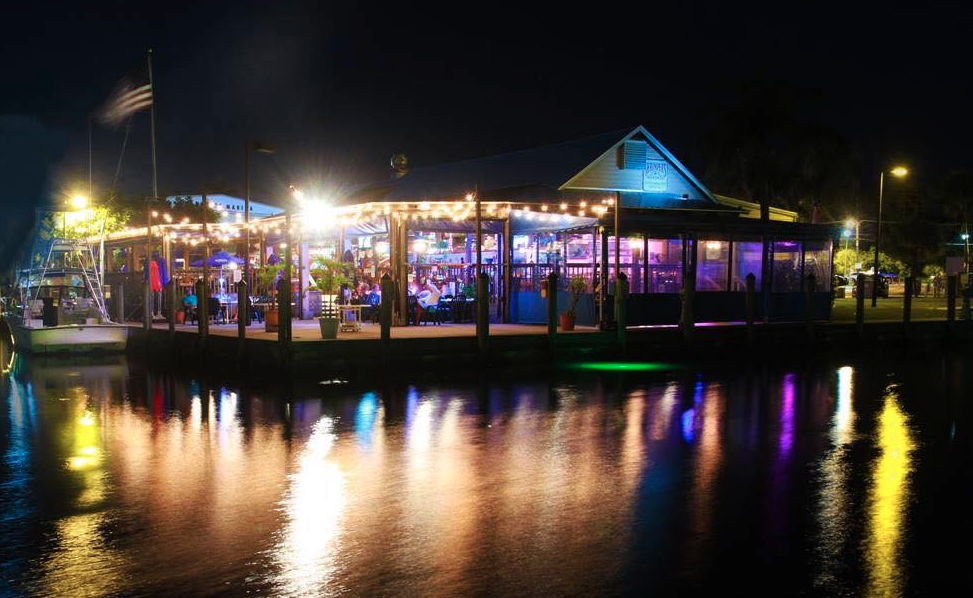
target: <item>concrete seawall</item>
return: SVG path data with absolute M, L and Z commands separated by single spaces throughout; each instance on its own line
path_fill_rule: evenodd
M 479 353 L 476 336 L 457 336 L 390 339 L 387 355 L 379 339 L 324 340 L 292 342 L 289 357 L 282 354 L 281 345 L 272 340 L 247 338 L 242 357 L 236 337 L 211 335 L 203 339 L 194 333 L 180 332 L 171 337 L 167 330 L 154 329 L 148 332 L 133 328 L 128 351 L 134 356 L 144 355 L 191 367 L 249 372 L 258 375 L 282 370 L 314 374 L 351 369 L 362 371 L 374 368 L 445 367 L 474 369 L 484 364 L 537 364 L 584 359 L 622 359 L 648 361 L 724 359 L 762 360 L 787 353 L 920 351 L 929 352 L 956 346 L 973 346 L 973 322 L 921 321 L 907 326 L 898 322 L 865 323 L 860 334 L 854 324 L 817 323 L 810 336 L 805 323 L 785 323 L 754 326 L 752 341 L 745 325 L 696 326 L 688 342 L 680 328 L 628 329 L 626 349 L 620 349 L 613 331 L 598 331 L 557 335 L 553 349 L 547 334 L 514 334 L 490 336 L 486 354 Z

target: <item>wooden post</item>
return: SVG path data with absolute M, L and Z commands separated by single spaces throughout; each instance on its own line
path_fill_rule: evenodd
M 947 280 L 947 321 L 951 327 L 955 320 L 956 295 L 957 285 L 957 275 L 950 275 Z
M 553 272 L 548 275 L 547 317 L 549 346 L 552 356 L 555 353 L 558 321 L 557 292 L 558 281 L 556 273 Z
M 205 346 L 206 337 L 208 336 L 208 307 L 209 299 L 205 279 L 198 279 L 195 284 L 195 291 L 197 298 L 197 328 L 201 346 Z
M 962 313 L 961 320 L 965 322 L 970 319 L 971 301 L 971 285 L 967 279 L 967 283 L 962 289 L 963 294 Z
M 509 217 L 504 220 L 503 229 L 503 275 L 504 308 L 503 315 L 503 323 L 510 323 L 512 320 L 512 277 L 513 255 L 512 231 Z
M 620 351 L 625 352 L 627 345 L 627 314 L 628 282 L 627 278 L 620 272 L 616 276 L 614 288 L 615 296 L 616 340 Z
M 805 311 L 806 333 L 809 340 L 814 338 L 814 324 L 815 318 L 813 297 L 816 284 L 816 278 L 813 273 L 806 277 L 805 284 Z
M 291 241 L 291 217 L 289 211 L 285 220 L 285 238 L 283 274 L 280 280 L 280 289 L 279 294 L 280 298 L 278 335 L 279 357 L 282 365 L 286 370 L 290 362 L 292 314 L 291 309 L 292 246 Z
M 124 280 L 120 278 L 121 283 L 117 285 L 117 287 L 114 291 L 116 295 L 116 312 L 117 322 L 121 324 L 125 322 L 124 298 L 125 294 L 124 289 L 125 287 Z
M 600 245 L 599 280 L 599 325 L 602 330 L 608 329 L 608 314 L 605 308 L 605 304 L 607 300 L 608 267 L 608 232 L 604 227 L 600 227 Z
M 485 358 L 488 347 L 489 325 L 489 275 L 485 272 L 481 271 L 477 277 L 476 295 L 477 297 L 477 316 L 476 327 L 477 345 L 481 360 Z
M 684 339 L 687 344 L 691 343 L 694 327 L 694 323 L 693 304 L 695 292 L 695 273 L 691 267 L 683 279 L 682 312 L 680 322 Z
M 856 333 L 858 338 L 861 339 L 863 335 L 865 289 L 864 291 L 865 279 L 865 274 L 859 273 L 857 277 L 856 290 L 856 315 L 855 319 L 856 323 Z
M 390 357 L 390 342 L 392 319 L 394 296 L 394 284 L 389 273 L 385 273 L 381 278 L 380 286 L 381 292 L 380 320 L 381 330 L 381 351 L 384 364 L 388 364 Z
M 909 338 L 911 330 L 911 320 L 912 298 L 914 290 L 914 286 L 915 280 L 913 276 L 909 276 L 905 278 L 905 288 L 903 308 L 903 333 L 906 339 Z
M 754 324 L 755 318 L 756 296 L 755 274 L 751 272 L 745 277 L 746 285 L 745 312 L 748 342 L 749 345 L 752 349 L 754 345 Z
M 248 285 L 245 277 L 237 285 L 237 291 L 238 309 L 237 313 L 238 325 L 238 365 L 243 368 L 245 361 L 245 346 L 246 332 L 249 321 L 249 294 Z
M 178 279 L 174 276 L 170 276 L 166 291 L 168 296 L 169 309 L 168 322 L 169 338 L 170 342 L 174 340 L 175 332 L 175 327 L 176 313 L 179 304 L 178 295 Z M 171 261 L 166 263 L 171 265 Z

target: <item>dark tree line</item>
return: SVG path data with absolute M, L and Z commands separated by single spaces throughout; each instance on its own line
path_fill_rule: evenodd
M 719 193 L 759 203 L 765 211 L 769 205 L 798 212 L 802 221 L 840 222 L 851 216 L 874 219 L 877 209 L 877 181 L 862 181 L 862 154 L 836 130 L 812 117 L 821 112 L 825 98 L 814 91 L 776 82 L 760 82 L 748 85 L 709 116 L 709 122 L 697 145 L 697 154 L 703 165 L 703 178 L 710 187 Z M 960 233 L 973 227 L 973 170 L 952 172 L 938 181 L 920 175 L 891 183 L 887 177 L 883 205 L 882 248 L 915 272 L 921 272 L 924 265 L 941 261 L 949 243 L 958 242 Z

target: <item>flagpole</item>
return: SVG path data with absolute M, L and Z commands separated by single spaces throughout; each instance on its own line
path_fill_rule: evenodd
M 146 331 L 151 329 L 154 313 L 154 305 L 149 305 L 155 301 L 151 288 L 150 264 L 151 256 L 151 205 L 147 204 L 146 207 L 148 224 L 147 228 L 145 252 L 145 280 L 143 310 L 143 324 Z M 154 105 L 155 105 L 155 93 L 152 66 L 152 49 L 150 48 L 147 55 L 147 62 L 149 83 L 152 94 L 152 101 L 150 105 L 150 124 L 152 171 L 152 188 L 153 192 L 152 201 L 158 201 L 156 151 Z
M 155 117 L 155 113 L 154 109 L 155 103 L 155 92 L 152 65 L 152 50 L 151 47 L 148 51 L 147 61 L 149 82 L 152 93 L 152 102 L 150 106 L 150 125 L 151 147 L 152 169 L 153 198 L 158 200 L 157 175 L 156 152 Z

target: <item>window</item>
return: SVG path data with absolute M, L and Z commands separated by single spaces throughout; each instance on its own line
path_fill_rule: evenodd
M 738 241 L 733 244 L 732 284 L 731 291 L 746 291 L 746 278 L 748 274 L 753 273 L 755 277 L 755 291 L 760 289 L 762 273 L 762 242 Z
M 697 264 L 696 287 L 697 291 L 726 291 L 727 283 L 729 252 L 729 242 L 717 240 L 710 240 L 700 239 L 697 248 Z
M 777 241 L 773 242 L 772 285 L 772 292 L 799 292 L 801 288 L 801 266 L 800 262 L 801 248 L 801 243 L 792 241 Z
M 804 274 L 805 280 L 812 275 L 815 277 L 815 290 L 824 292 L 831 290 L 831 253 L 832 243 L 830 239 L 825 241 L 809 242 L 805 243 Z
M 648 239 L 648 252 L 646 258 L 647 263 L 648 293 L 679 293 L 682 288 L 683 263 L 682 258 L 682 241 L 678 239 Z

